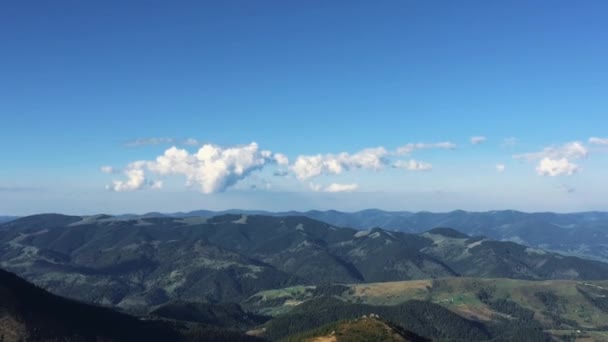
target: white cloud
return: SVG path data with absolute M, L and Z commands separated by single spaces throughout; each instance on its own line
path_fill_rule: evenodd
M 328 186 L 324 187 L 318 184 L 312 183 L 312 181 L 309 185 L 309 186 L 312 191 L 319 192 L 327 192 L 331 193 L 344 192 L 350 192 L 354 191 L 358 189 L 359 185 L 354 183 L 352 184 L 345 184 L 333 183 Z
M 608 145 L 608 138 L 606 138 L 592 137 L 588 140 L 590 144 L 597 145 Z
M 127 178 L 127 181 L 113 181 L 112 185 L 107 186 L 108 189 L 118 192 L 138 190 L 143 188 L 146 183 L 145 175 L 144 174 L 144 170 L 139 168 L 134 167 L 130 167 L 124 172 Z
M 519 159 L 524 159 L 530 161 L 539 160 L 544 158 L 559 159 L 563 158 L 570 159 L 579 159 L 586 158 L 588 154 L 587 148 L 580 142 L 574 141 L 558 146 L 552 146 L 544 148 L 542 151 L 530 153 L 515 155 L 514 158 Z
M 111 174 L 117 171 L 111 166 L 102 166 L 100 169 L 100 170 L 102 173 Z
M 457 146 L 450 142 L 438 142 L 436 143 L 413 143 L 402 146 L 394 151 L 388 151 L 383 147 L 367 148 L 353 154 L 345 152 L 334 154 L 300 155 L 290 165 L 290 160 L 286 155 L 265 150 L 260 150 L 256 143 L 226 148 L 211 144 L 204 144 L 194 154 L 185 149 L 174 146 L 165 150 L 163 154 L 152 160 L 144 160 L 133 162 L 123 169 L 127 180 L 115 180 L 108 188 L 115 191 L 131 191 L 146 188 L 162 188 L 162 182 L 147 179 L 148 177 L 178 175 L 185 176 L 187 186 L 198 187 L 201 192 L 209 194 L 224 191 L 250 175 L 253 171 L 261 169 L 269 164 L 273 164 L 286 167 L 274 171 L 274 176 L 286 176 L 291 172 L 301 181 L 324 175 L 338 175 L 351 170 L 362 169 L 379 171 L 391 167 L 415 171 L 425 171 L 433 169 L 431 164 L 415 160 L 394 160 L 397 155 L 408 154 L 421 149 L 453 149 Z M 324 188 L 311 185 L 314 191 L 346 191 L 352 188 L 352 184 L 342 187 L 338 184 Z M 154 138 L 150 139 L 139 139 L 134 144 L 158 143 L 176 141 L 170 138 Z M 105 166 L 102 171 L 110 173 L 116 170 Z M 194 139 L 187 139 L 184 144 L 199 143 Z
M 354 191 L 359 188 L 358 184 L 343 184 L 333 183 L 326 187 L 325 190 L 327 192 L 332 192 L 330 193 L 341 192 L 350 192 Z
M 576 141 L 557 146 L 552 146 L 545 148 L 541 151 L 537 152 L 515 155 L 514 158 L 529 161 L 538 161 L 536 169 L 537 174 L 545 176 L 554 176 L 571 175 L 582 170 L 579 166 L 571 161 L 572 160 L 585 159 L 588 155 L 588 150 L 581 142 Z
M 544 157 L 539 163 L 536 170 L 539 175 L 546 176 L 552 176 L 571 175 L 581 170 L 579 166 L 573 163 L 569 162 L 567 158 L 556 159 L 552 159 L 548 157 Z
M 364 149 L 354 154 L 350 154 L 345 152 L 336 155 L 332 154 L 307 156 L 299 156 L 291 167 L 291 169 L 299 180 L 304 180 L 324 174 L 340 174 L 345 171 L 353 169 L 366 169 L 379 170 L 383 168 L 388 162 L 386 158 L 389 153 L 382 147 Z
M 496 167 L 496 169 L 499 173 L 503 173 L 505 171 L 506 167 L 504 164 L 496 164 L 495 169 Z
M 409 143 L 398 148 L 395 153 L 398 155 L 406 155 L 411 153 L 416 150 L 429 149 L 444 149 L 453 150 L 457 147 L 454 143 L 448 142 L 440 142 L 436 143 Z
M 198 186 L 201 192 L 209 194 L 224 191 L 254 171 L 275 162 L 276 156 L 269 151 L 260 151 L 257 144 L 254 142 L 247 145 L 224 148 L 216 145 L 208 144 L 203 145 L 196 153 L 190 153 L 186 150 L 173 147 L 166 150 L 163 155 L 159 156 L 154 161 L 139 161 L 129 164 L 125 173 L 128 179 L 127 181 L 114 181 L 109 188 L 116 191 L 129 191 L 141 189 L 147 185 L 144 171 L 159 175 L 182 175 L 186 177 L 186 185 L 191 186 Z
M 394 163 L 392 167 L 399 168 L 414 171 L 427 171 L 432 169 L 432 165 L 428 163 L 414 160 L 413 159 L 407 161 L 403 160 L 399 160 Z
M 287 165 L 289 164 L 289 160 L 287 156 L 283 154 L 279 153 L 275 153 L 277 154 L 274 154 L 274 158 L 278 165 Z
M 470 140 L 471 144 L 475 145 L 480 144 L 486 141 L 486 137 L 482 136 L 474 136 L 470 138 Z

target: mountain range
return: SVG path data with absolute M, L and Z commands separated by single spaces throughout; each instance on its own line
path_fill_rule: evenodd
M 322 211 L 315 210 L 302 212 L 297 211 L 273 212 L 254 210 L 241 210 L 235 209 L 222 211 L 199 210 L 190 212 L 164 213 L 153 212 L 142 215 L 120 215 L 125 218 L 148 217 L 189 217 L 194 216 L 209 217 L 227 214 L 239 214 L 277 216 L 305 216 L 337 226 L 366 230 L 378 227 L 388 230 L 415 233 L 421 233 L 436 227 L 449 227 L 470 235 L 482 235 L 496 240 L 511 241 L 533 247 L 556 251 L 560 253 L 608 261 L 608 232 L 605 228 L 608 224 L 608 212 L 554 213 L 550 212 L 528 213 L 512 210 L 499 210 L 483 212 L 473 212 L 458 210 L 445 213 L 394 211 L 386 211 L 375 209 L 370 209 L 354 212 L 342 212 L 334 210 Z
M 342 212 L 333 210 L 323 211 L 316 210 L 301 212 L 297 211 L 277 212 L 233 209 L 233 210 L 218 211 L 200 210 L 188 212 L 166 213 L 152 212 L 141 215 L 130 214 L 118 215 L 114 217 L 125 219 L 173 217 L 173 218 L 196 217 L 210 217 L 228 214 L 237 214 L 275 216 L 303 216 L 328 223 L 335 226 L 348 227 L 365 230 L 374 228 L 413 233 L 421 233 L 436 227 L 449 227 L 470 235 L 483 235 L 495 240 L 515 242 L 529 246 L 555 251 L 561 253 L 608 261 L 608 232 L 604 229 L 608 224 L 608 212 L 553 213 L 549 212 L 529 213 L 511 210 L 502 210 L 483 212 L 471 212 L 459 210 L 445 213 L 394 211 L 386 211 L 375 209 L 370 209 L 354 212 Z M 1 216 L 0 223 L 16 219 L 14 216 Z
M 4 339 L 125 340 L 123 335 L 112 335 L 108 326 L 89 323 L 106 316 L 128 336 L 143 336 L 142 329 L 175 339 L 196 341 L 213 335 L 218 342 L 228 335 L 231 340 L 339 341 L 363 336 L 404 340 L 530 341 L 569 340 L 581 334 L 601 339 L 606 330 L 608 264 L 600 261 L 565 255 L 531 246 L 463 232 L 477 232 L 472 228 L 460 230 L 441 226 L 418 232 L 407 232 L 378 228 L 348 228 L 314 219 L 306 215 L 294 216 L 227 213 L 215 216 L 185 215 L 164 215 L 152 213 L 144 216 L 76 216 L 45 214 L 22 217 L 0 224 L 0 267 L 15 273 L 36 285 L 32 285 L 7 272 L 0 272 L 0 301 L 5 296 L 0 312 L 0 333 Z M 453 213 L 452 220 L 439 223 L 456 223 L 472 214 L 470 226 L 481 226 L 473 213 Z M 588 213 L 590 222 L 602 221 L 602 214 Z M 72 318 L 75 312 L 83 312 L 82 317 Z
M 174 300 L 181 300 L 213 303 L 241 301 L 262 290 L 298 285 L 314 285 L 326 283 L 364 283 L 461 276 L 524 279 L 608 279 L 608 264 L 527 247 L 513 242 L 495 241 L 481 236 L 473 237 L 449 228 L 436 228 L 420 234 L 398 232 L 381 229 L 361 230 L 339 227 L 303 216 L 272 216 L 229 214 L 208 218 L 186 217 L 117 218 L 105 215 L 83 217 L 48 214 L 25 217 L 0 225 L 0 266 L 16 273 L 54 293 L 90 302 L 137 311 Z

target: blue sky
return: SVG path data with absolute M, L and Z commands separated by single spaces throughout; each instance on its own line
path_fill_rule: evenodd
M 280 210 L 334 209 L 351 210 L 375 207 L 393 210 L 513 209 L 569 211 L 608 210 L 608 109 L 608 4 L 604 1 L 493 1 L 396 1 L 374 2 L 353 1 L 259 2 L 79 1 L 29 2 L 0 3 L 0 158 L 0 214 L 26 214 L 39 212 L 106 213 L 238 208 Z M 155 159 L 174 146 L 164 161 Z

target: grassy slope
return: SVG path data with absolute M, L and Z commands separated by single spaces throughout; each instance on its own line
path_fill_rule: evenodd
M 583 330 L 600 330 L 594 334 L 607 330 L 608 312 L 593 304 L 584 296 L 579 289 L 587 291 L 602 291 L 601 288 L 608 289 L 608 281 L 571 281 L 563 280 L 541 281 L 532 281 L 504 279 L 456 278 L 444 278 L 446 279 L 391 282 L 348 285 L 350 289 L 338 296 L 341 299 L 349 302 L 376 305 L 395 305 L 411 299 L 426 300 L 439 304 L 464 317 L 487 322 L 499 316 L 509 319 L 506 315 L 498 313 L 478 298 L 478 294 L 481 289 L 490 290 L 494 299 L 508 299 L 534 312 L 534 318 L 550 329 L 558 329 L 570 331 Z M 314 297 L 314 287 L 300 287 L 262 292 L 250 298 L 250 307 L 260 309 L 263 313 L 276 314 L 287 312 L 296 304 Z M 539 294 L 555 294 L 556 302 L 548 306 Z M 555 314 L 561 319 L 561 323 L 556 321 Z M 573 323 L 579 327 L 568 328 Z
M 346 300 L 379 305 L 395 304 L 410 299 L 426 299 L 443 306 L 466 317 L 484 320 L 490 320 L 494 312 L 477 298 L 478 291 L 483 288 L 492 289 L 494 298 L 510 299 L 523 307 L 535 311 L 535 318 L 546 324 L 551 324 L 552 320 L 546 313 L 549 309 L 538 297 L 537 293 L 547 292 L 554 293 L 558 299 L 557 310 L 561 317 L 577 322 L 581 327 L 590 329 L 603 326 L 608 322 L 608 314 L 592 304 L 578 291 L 576 287 L 591 288 L 590 284 L 608 288 L 608 281 L 581 282 L 560 280 L 552 281 L 529 281 L 506 279 L 452 278 L 427 282 L 432 286 L 422 287 L 420 282 L 400 282 L 379 284 L 353 285 L 354 293 L 345 295 Z

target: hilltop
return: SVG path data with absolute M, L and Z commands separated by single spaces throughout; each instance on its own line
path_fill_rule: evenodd
M 283 339 L 284 342 L 354 342 L 358 341 L 381 342 L 425 342 L 430 340 L 419 336 L 402 328 L 382 319 L 373 313 L 370 317 L 365 316 L 361 318 L 352 320 L 334 322 L 319 328 Z

